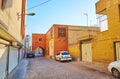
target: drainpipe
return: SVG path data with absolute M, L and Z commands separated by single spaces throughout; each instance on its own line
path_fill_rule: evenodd
M 18 48 L 18 63 L 19 65 L 20 57 L 20 48 Z
M 18 50 L 18 65 L 20 61 L 20 49 L 23 47 L 19 47 Z
M 10 48 L 11 43 L 12 44 L 11 42 L 9 46 L 8 44 L 8 48 L 7 57 L 6 67 L 7 75 L 9 74 L 9 58 Z

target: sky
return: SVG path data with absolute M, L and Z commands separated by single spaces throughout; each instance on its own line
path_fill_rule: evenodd
M 50 1 L 46 3 L 41 5 L 40 4 L 45 2 L 49 0 L 27 0 L 27 8 L 26 12 L 29 13 L 33 12 L 37 15 L 33 16 L 26 16 L 26 25 L 27 29 L 26 34 L 32 35 L 30 34 L 35 33 L 40 33 L 45 34 L 50 28 L 53 24 L 71 25 L 82 26 L 86 26 L 87 24 L 87 16 L 83 14 L 86 13 L 88 14 L 88 25 L 91 26 L 95 26 L 97 25 L 97 21 L 96 17 L 97 17 L 95 9 L 95 3 L 99 0 L 50 0 Z M 36 5 L 40 5 L 41 6 L 38 6 Z M 36 7 L 33 6 L 37 6 L 37 7 Z M 35 7 L 34 8 L 33 8 L 31 7 Z

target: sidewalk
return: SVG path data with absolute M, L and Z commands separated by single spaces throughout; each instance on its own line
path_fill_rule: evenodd
M 24 75 L 25 76 L 28 63 L 28 60 L 24 59 L 22 59 L 15 69 L 11 72 L 9 73 L 5 79 L 24 79 Z

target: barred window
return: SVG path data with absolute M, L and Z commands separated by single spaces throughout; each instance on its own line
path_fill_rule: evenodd
M 58 28 L 58 37 L 66 37 L 66 29 L 64 28 Z

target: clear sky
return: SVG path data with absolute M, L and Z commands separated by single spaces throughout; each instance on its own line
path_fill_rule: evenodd
M 46 33 L 53 24 L 60 24 L 71 25 L 75 25 L 86 26 L 87 24 L 86 17 L 87 16 L 83 14 L 86 13 L 88 14 L 89 25 L 97 25 L 97 22 L 95 10 L 95 3 L 99 0 L 52 0 L 40 6 L 30 9 L 28 9 L 34 6 L 36 6 L 46 1 L 49 1 L 47 0 L 27 0 L 27 9 L 28 7 L 27 13 L 33 12 L 37 14 L 36 15 L 31 17 L 32 16 L 27 16 L 26 22 L 27 30 L 27 34 L 31 35 L 33 33 Z

